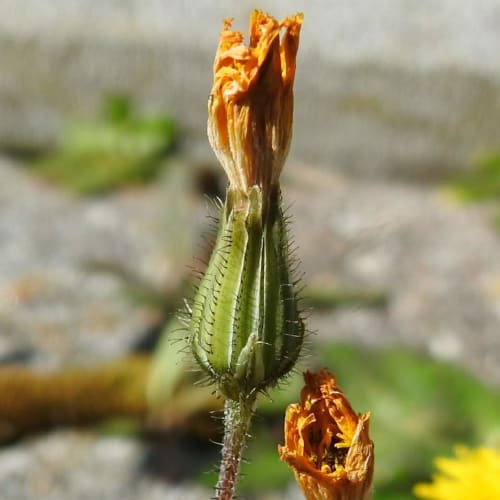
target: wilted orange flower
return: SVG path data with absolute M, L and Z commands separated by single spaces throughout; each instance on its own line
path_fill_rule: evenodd
M 371 498 L 371 488 L 374 460 L 374 446 L 369 437 L 369 414 L 356 414 L 345 396 L 336 385 L 335 377 L 326 370 L 322 370 L 318 373 L 304 373 L 305 385 L 301 392 L 301 403 L 288 405 L 285 422 L 285 446 L 279 446 L 280 458 L 289 464 L 294 470 L 295 476 L 307 499 L 324 500 L 365 500 Z
M 260 185 L 264 192 L 269 192 L 269 188 L 277 184 L 288 151 L 291 138 L 293 107 L 293 84 L 295 72 L 295 63 L 303 14 L 297 14 L 279 21 L 256 9 L 251 15 L 250 26 L 250 38 L 248 46 L 244 44 L 244 34 L 231 30 L 231 19 L 225 19 L 214 63 L 214 81 L 209 101 L 208 136 L 213 149 L 226 172 L 231 186 L 246 192 L 252 185 Z

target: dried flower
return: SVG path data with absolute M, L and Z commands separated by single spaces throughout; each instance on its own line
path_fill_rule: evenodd
M 248 47 L 243 42 L 244 37 L 242 33 L 231 30 L 231 19 L 225 20 L 214 64 L 214 82 L 209 101 L 208 135 L 211 144 L 229 179 L 230 187 L 247 192 L 252 185 L 259 185 L 266 194 L 276 186 L 290 145 L 293 113 L 293 84 L 295 73 L 295 61 L 298 48 L 300 30 L 303 18 L 302 14 L 291 15 L 280 22 L 256 9 L 252 14 L 250 22 L 250 38 Z M 284 32 L 280 39 L 280 33 L 284 28 Z
M 279 446 L 280 458 L 294 469 L 295 476 L 307 499 L 324 500 L 366 500 L 370 498 L 374 459 L 374 446 L 369 437 L 369 414 L 356 414 L 345 396 L 337 386 L 334 376 L 324 369 L 317 373 L 304 373 L 305 385 L 301 392 L 301 403 L 289 405 L 286 413 L 285 428 L 285 446 Z
M 473 449 L 458 445 L 455 449 L 456 458 L 450 458 L 438 457 L 434 462 L 440 473 L 433 476 L 433 481 L 429 484 L 419 483 L 414 488 L 414 493 L 418 498 L 433 500 L 492 500 L 500 498 L 500 450 L 484 447 Z

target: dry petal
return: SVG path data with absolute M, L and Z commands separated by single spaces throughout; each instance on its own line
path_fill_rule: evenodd
M 305 372 L 304 379 L 306 384 L 301 392 L 301 402 L 288 406 L 285 421 L 285 446 L 279 446 L 280 458 L 289 464 L 294 470 L 295 476 L 307 499 L 354 500 L 366 500 L 371 498 L 371 488 L 374 461 L 373 444 L 369 437 L 369 414 L 356 414 L 345 396 L 336 384 L 335 377 L 326 370 L 322 370 L 318 373 Z
M 254 185 L 260 186 L 265 194 L 278 184 L 281 171 L 288 152 L 291 138 L 293 110 L 293 84 L 295 73 L 295 64 L 303 15 L 297 14 L 279 21 L 256 9 L 250 19 L 250 38 L 248 46 L 244 44 L 244 37 L 242 33 L 231 30 L 231 19 L 225 19 L 214 63 L 214 81 L 209 101 L 208 136 L 213 149 L 226 172 L 231 187 L 247 192 Z

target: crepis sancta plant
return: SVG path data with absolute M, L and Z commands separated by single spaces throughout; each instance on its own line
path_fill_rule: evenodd
M 297 360 L 302 346 L 305 328 L 298 305 L 297 288 L 287 226 L 282 207 L 279 179 L 290 145 L 293 113 L 293 84 L 302 14 L 291 16 L 279 22 L 260 11 L 254 11 L 251 18 L 249 46 L 243 44 L 243 34 L 231 30 L 231 21 L 225 20 L 214 64 L 214 81 L 209 100 L 208 136 L 213 149 L 228 177 L 229 183 L 220 216 L 217 236 L 211 257 L 193 302 L 190 330 L 190 345 L 198 364 L 226 398 L 236 400 L 272 386 L 291 370 Z
M 293 85 L 302 14 L 297 14 L 279 21 L 257 9 L 251 16 L 249 44 L 244 44 L 244 34 L 231 30 L 231 20 L 225 20 L 214 62 L 214 81 L 208 104 L 208 136 L 213 149 L 228 177 L 228 187 L 221 211 L 217 235 L 212 254 L 193 301 L 189 332 L 189 344 L 197 364 L 225 398 L 224 421 L 225 428 L 220 472 L 216 489 L 217 499 L 232 499 L 235 491 L 241 457 L 258 393 L 274 385 L 293 368 L 301 351 L 305 328 L 299 309 L 287 225 L 283 212 L 279 179 L 288 152 L 291 139 L 293 110 Z

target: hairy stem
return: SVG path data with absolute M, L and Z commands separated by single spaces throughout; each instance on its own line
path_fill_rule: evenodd
M 218 481 L 216 487 L 216 500 L 229 500 L 233 499 L 236 488 L 243 451 L 245 447 L 247 435 L 253 413 L 255 402 L 255 396 L 243 398 L 242 396 L 239 400 L 226 399 L 224 410 L 224 434 L 221 463 Z

